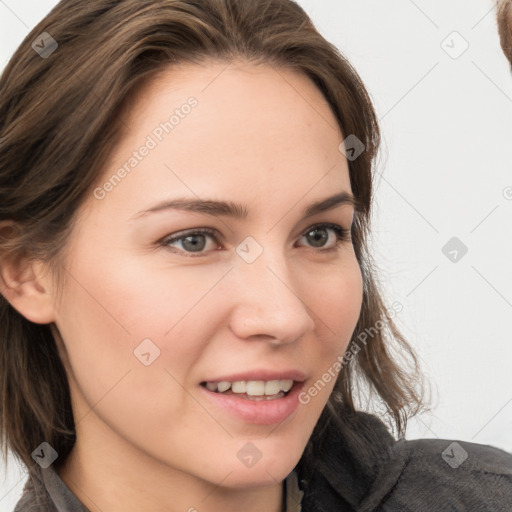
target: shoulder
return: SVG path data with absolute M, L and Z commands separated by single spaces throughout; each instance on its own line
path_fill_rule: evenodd
M 315 447 L 310 459 L 304 459 L 299 467 L 300 481 L 304 492 L 304 510 L 348 510 L 360 512 L 429 512 L 433 510 L 451 511 L 508 512 L 512 509 L 512 454 L 493 446 L 448 439 L 395 439 L 379 417 L 359 411 L 355 413 L 349 411 L 335 419 L 324 432 L 322 443 Z
M 39 479 L 33 476 L 29 476 L 24 486 L 22 494 L 15 507 L 14 512 L 56 512 L 54 505 L 49 501 L 48 496 L 43 487 Z
M 494 446 L 475 443 L 458 440 L 436 439 L 397 440 L 394 450 L 407 450 L 411 457 L 411 462 L 434 461 L 439 462 L 440 459 L 446 463 L 440 466 L 444 468 L 459 469 L 484 473 L 492 473 L 512 476 L 512 454 Z
M 33 491 L 29 491 L 24 493 L 17 503 L 13 512 L 44 512 L 44 509 L 36 503 L 36 498 Z
M 492 446 L 456 440 L 439 439 L 396 440 L 390 464 L 398 460 L 403 462 L 392 491 L 385 502 L 390 510 L 406 510 L 398 507 L 407 505 L 408 510 L 419 510 L 428 503 L 430 508 L 440 510 L 510 511 L 512 502 L 512 454 Z M 386 471 L 385 464 L 381 471 Z

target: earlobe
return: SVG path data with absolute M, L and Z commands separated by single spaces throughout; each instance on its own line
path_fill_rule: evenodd
M 54 304 L 50 282 L 46 274 L 44 265 L 38 261 L 30 261 L 26 259 L 4 258 L 0 263 L 0 292 L 13 307 L 22 315 L 30 321 L 41 324 L 47 324 L 55 321 Z

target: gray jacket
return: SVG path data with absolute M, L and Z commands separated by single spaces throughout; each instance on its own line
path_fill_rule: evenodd
M 335 428 L 328 428 L 320 446 L 316 446 L 313 458 L 304 456 L 285 481 L 285 512 L 512 512 L 512 454 L 488 445 L 442 439 L 395 440 L 380 419 L 367 413 L 358 412 L 354 414 L 347 413 Z M 45 469 L 37 468 L 25 484 L 24 493 L 13 512 L 88 512 L 51 467 Z

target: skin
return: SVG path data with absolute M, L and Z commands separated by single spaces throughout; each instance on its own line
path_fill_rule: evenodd
M 91 195 L 81 209 L 66 250 L 65 281 L 61 302 L 44 263 L 6 269 L 13 288 L 7 299 L 26 317 L 38 323 L 52 323 L 69 379 L 77 434 L 76 446 L 57 473 L 91 511 L 262 511 L 281 511 L 282 482 L 298 462 L 335 382 L 333 378 L 308 405 L 302 405 L 279 426 L 247 423 L 204 400 L 199 382 L 249 368 L 300 368 L 306 375 L 305 390 L 315 383 L 345 351 L 359 316 L 362 298 L 362 278 L 351 240 L 338 241 L 337 249 L 326 253 L 322 249 L 336 246 L 336 232 L 323 228 L 326 240 L 318 247 L 308 229 L 326 221 L 350 229 L 355 210 L 346 204 L 308 218 L 302 212 L 309 204 L 342 191 L 351 192 L 347 160 L 337 147 L 344 138 L 324 97 L 308 78 L 292 71 L 242 62 L 210 63 L 200 66 L 188 64 L 168 71 L 141 90 L 125 120 L 128 131 L 113 153 L 98 184 L 102 185 L 143 143 L 156 126 L 193 95 L 199 105 L 102 200 Z M 179 196 L 239 201 L 250 213 L 245 220 L 170 209 L 131 220 L 132 216 L 163 200 Z M 182 241 L 166 247 L 157 243 L 168 235 L 206 226 L 218 232 L 217 241 L 206 235 L 202 256 L 188 256 Z M 250 265 L 236 253 L 236 246 L 251 235 L 264 250 Z M 146 367 L 132 353 L 148 337 L 160 350 L 160 356 Z M 261 453 L 261 459 L 248 469 L 236 454 L 250 440 Z

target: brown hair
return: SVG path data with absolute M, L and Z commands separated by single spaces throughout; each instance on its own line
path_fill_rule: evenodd
M 343 368 L 308 445 L 310 454 L 312 445 L 348 411 L 355 411 L 354 393 L 358 383 L 367 385 L 370 392 L 376 391 L 399 434 L 404 435 L 408 417 L 418 413 L 424 405 L 416 387 L 421 377 L 414 352 L 399 331 L 383 301 L 368 246 L 372 199 L 372 167 L 380 142 L 380 131 L 372 102 L 358 74 L 342 54 L 318 33 L 303 9 L 290 0 L 69 0 L 60 2 L 27 36 L 10 60 L 0 79 L 0 222 L 5 221 L 0 233 L 0 260 L 24 256 L 49 263 L 59 283 L 63 273 L 66 242 L 72 230 L 78 207 L 90 196 L 109 155 L 122 133 L 121 111 L 129 106 L 137 86 L 176 63 L 201 63 L 210 58 L 228 62 L 238 59 L 285 67 L 307 75 L 321 91 L 333 111 L 345 137 L 353 133 L 365 146 L 365 152 L 348 163 L 352 190 L 360 204 L 352 230 L 354 248 L 363 276 L 364 289 L 361 314 L 347 351 L 355 355 Z M 0 296 L 0 425 L 3 451 L 9 447 L 29 469 L 32 464 L 31 452 L 45 440 L 57 451 L 60 461 L 66 459 L 76 439 L 67 376 L 60 360 L 50 325 L 32 323 L 16 311 L 4 297 Z M 56 50 L 43 59 L 30 45 L 45 31 L 59 44 Z M 372 336 L 364 345 L 358 336 L 371 330 Z M 394 358 L 399 355 L 405 357 L 399 364 Z M 404 363 L 412 364 L 408 373 Z
M 505 55 L 509 61 L 512 69 L 512 0 L 497 0 L 497 20 L 501 46 Z

